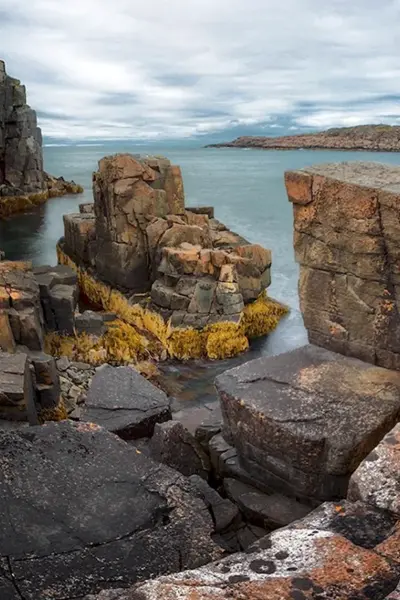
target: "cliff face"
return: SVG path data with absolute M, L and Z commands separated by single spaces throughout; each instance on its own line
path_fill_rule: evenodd
M 25 86 L 18 80 L 7 75 L 4 62 L 0 60 L 0 196 L 16 196 L 43 191 L 45 186 L 44 180 L 41 131 L 37 126 L 36 112 L 26 104 L 26 93 Z
M 399 247 L 400 231 L 400 168 L 381 164 L 356 162 L 316 166 L 295 172 L 287 172 L 285 176 L 287 192 L 294 209 L 294 243 L 296 258 L 300 265 L 299 293 L 302 313 L 311 343 L 391 369 L 400 369 L 400 251 Z
M 273 149 L 325 149 L 348 150 L 385 151 L 400 152 L 400 126 L 371 125 L 343 128 L 336 128 L 317 133 L 278 137 L 240 137 L 231 142 L 210 145 L 209 147 L 227 147 Z

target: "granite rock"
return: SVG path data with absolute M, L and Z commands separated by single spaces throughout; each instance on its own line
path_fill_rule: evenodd
M 345 497 L 349 479 L 361 462 L 374 448 L 399 419 L 400 401 L 399 391 L 400 375 L 396 372 L 383 369 L 310 345 L 279 356 L 258 359 L 224 373 L 216 378 L 216 384 L 220 397 L 225 427 L 238 454 L 241 466 L 262 484 L 282 493 L 311 500 L 325 500 Z

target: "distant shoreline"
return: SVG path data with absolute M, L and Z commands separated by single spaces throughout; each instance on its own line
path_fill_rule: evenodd
M 206 145 L 205 148 L 241 148 L 265 150 L 326 150 L 349 151 L 378 152 L 400 152 L 400 126 L 371 125 L 346 128 L 337 128 L 315 133 L 276 137 L 266 137 L 246 136 L 240 137 L 230 142 L 226 142 Z

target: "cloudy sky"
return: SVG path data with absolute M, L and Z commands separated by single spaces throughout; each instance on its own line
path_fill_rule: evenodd
M 222 139 L 234 131 L 269 133 L 375 122 L 400 123 L 400 0 L 45 0 L 0 0 L 0 57 L 5 60 L 9 74 L 19 78 L 27 85 L 29 102 L 37 111 L 44 134 L 49 137 L 79 139 L 116 138 L 179 138 L 202 134 L 217 134 Z

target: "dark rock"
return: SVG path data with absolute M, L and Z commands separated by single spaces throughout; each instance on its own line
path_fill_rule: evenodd
M 324 531 L 330 531 L 341 535 L 356 545 L 365 548 L 370 549 L 374 548 L 388 538 L 397 522 L 395 517 L 387 512 L 378 510 L 362 502 L 351 502 L 343 500 L 337 503 L 325 503 L 313 511 L 306 517 L 292 524 L 291 527 L 298 528 L 306 528 Z
M 29 367 L 28 356 L 23 353 L 9 354 L 0 352 L 0 418 L 8 420 L 22 421 L 27 420 L 33 425 L 37 424 L 37 413 L 35 403 L 32 378 Z
M 193 475 L 200 475 L 202 478 L 207 479 L 210 471 L 210 462 L 208 457 L 200 445 L 188 430 L 187 431 L 179 421 L 170 421 L 163 423 L 156 423 L 154 429 L 154 433 L 150 443 L 151 456 L 155 460 L 163 463 L 177 470 L 184 475 L 188 476 Z
M 210 537 L 214 525 L 204 503 L 193 495 L 187 480 L 172 470 L 155 463 L 115 436 L 92 424 L 75 424 L 66 421 L 29 429 L 16 433 L 0 432 L 0 488 L 2 492 L 0 498 L 0 554 L 6 556 L 21 598 L 32 600 L 48 597 L 54 600 L 81 597 L 88 593 L 95 593 L 117 581 L 124 587 L 149 577 L 201 565 L 219 556 L 220 552 Z
M 269 495 L 265 494 L 249 485 L 234 479 L 226 478 L 223 482 L 224 488 L 227 495 L 239 508 L 249 521 L 266 529 L 270 530 L 285 526 L 294 521 L 301 519 L 309 513 L 311 508 L 302 504 L 291 498 L 275 493 Z
M 83 313 L 75 316 L 75 326 L 77 333 L 82 333 L 84 332 L 99 337 L 105 333 L 106 329 L 103 320 L 102 315 L 91 310 L 87 310 Z
M 268 486 L 285 495 L 317 500 L 341 498 L 346 494 L 349 478 L 360 463 L 400 418 L 400 374 L 386 370 L 312 346 L 307 346 L 282 355 L 255 360 L 218 376 L 216 382 L 220 396 L 225 426 L 237 450 L 241 466 L 262 485 Z
M 51 310 L 54 315 L 55 322 L 57 331 L 65 334 L 74 335 L 75 317 L 75 310 L 77 305 L 78 295 L 76 287 L 74 286 L 62 284 L 58 284 L 51 288 L 49 294 Z
M 247 524 L 237 530 L 237 536 L 239 544 L 241 550 L 247 551 L 250 547 L 260 539 L 263 539 L 269 532 L 269 531 L 260 527 L 256 526 L 252 524 Z
M 150 437 L 153 433 L 155 424 L 169 420 L 171 416 L 169 401 L 165 393 L 154 386 L 131 367 L 113 367 L 106 365 L 96 371 L 89 390 L 82 416 L 82 420 L 99 424 L 109 431 L 113 432 L 125 439 L 135 439 L 143 437 Z
M 197 475 L 191 475 L 188 480 L 193 484 L 196 491 L 209 509 L 213 519 L 215 532 L 220 533 L 227 529 L 240 520 L 238 507 L 228 499 L 222 498 L 216 490 L 209 486 L 207 482 L 201 477 Z
M 30 360 L 33 365 L 35 374 L 35 383 L 34 385 L 38 403 L 40 408 L 45 409 L 50 409 L 58 406 L 61 392 L 59 378 L 54 358 L 42 352 L 31 352 L 29 355 Z

